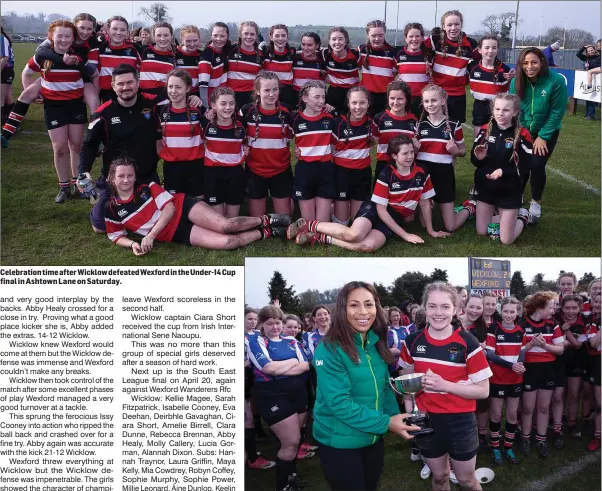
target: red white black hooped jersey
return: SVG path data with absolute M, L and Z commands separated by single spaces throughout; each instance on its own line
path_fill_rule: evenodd
M 453 163 L 453 158 L 446 148 L 447 143 L 452 137 L 457 145 L 464 143 L 464 138 L 461 124 L 456 121 L 449 121 L 449 126 L 451 134 L 448 131 L 448 127 L 443 119 L 438 125 L 433 125 L 427 117 L 418 123 L 417 133 L 416 138 L 420 141 L 421 145 L 416 158 L 419 161 L 425 161 L 434 163 L 449 164 Z
M 322 82 L 325 78 L 324 74 L 325 68 L 325 62 L 318 53 L 317 58 L 313 60 L 310 60 L 304 57 L 302 53 L 297 53 L 294 58 L 292 69 L 293 75 L 293 87 L 295 91 L 300 91 L 307 82 L 317 80 Z
M 357 50 L 353 49 L 348 49 L 344 58 L 338 58 L 330 48 L 323 50 L 323 54 L 327 73 L 327 82 L 331 87 L 344 88 L 347 89 L 359 85 L 359 54 Z
M 583 343 L 586 339 L 586 333 L 588 325 L 591 323 L 591 315 L 588 313 L 579 312 L 574 322 L 571 323 L 569 330 L 577 340 Z M 561 358 L 565 363 L 572 364 L 581 361 L 580 359 L 585 356 L 585 347 L 583 344 L 580 349 L 576 349 L 569 343 L 565 348 L 562 354 L 556 358 Z M 565 322 L 563 317 L 562 310 L 559 310 L 554 317 L 555 322 L 561 327 Z
M 322 113 L 316 116 L 307 116 L 302 111 L 293 115 L 292 129 L 295 139 L 296 148 L 300 151 L 300 155 L 298 159 L 307 162 L 328 162 L 332 161 L 331 145 L 333 141 L 333 136 L 332 131 L 334 124 L 334 119 L 332 115 L 328 113 Z
M 280 82 L 285 85 L 292 85 L 293 81 L 293 63 L 295 55 L 295 49 L 290 47 L 287 45 L 282 53 L 277 53 L 274 51 L 270 51 L 268 47 L 262 52 L 264 57 L 262 66 L 263 70 L 274 72 L 277 76 Z
M 141 56 L 140 71 L 140 91 L 155 94 L 164 89 L 167 81 L 167 74 L 174 69 L 176 61 L 173 51 L 160 51 L 155 46 L 149 45 L 143 52 Z
M 227 86 L 236 92 L 248 92 L 253 91 L 253 87 L 254 81 L 261 68 L 263 60 L 263 54 L 259 51 L 248 51 L 236 44 L 229 50 L 228 57 L 228 63 Z
M 397 79 L 407 83 L 411 90 L 412 97 L 421 97 L 422 90 L 430 81 L 429 71 L 426 53 L 424 51 L 412 52 L 407 51 L 406 47 L 402 47 L 396 56 L 398 75 Z
M 415 126 L 417 122 L 415 115 L 409 113 L 402 117 L 396 116 L 388 109 L 374 116 L 375 130 L 374 137 L 378 139 L 377 152 L 377 160 L 382 161 L 391 162 L 392 158 L 387 153 L 388 144 L 396 136 L 404 135 L 411 139 L 415 136 Z
M 200 51 L 198 50 L 193 52 L 183 51 L 182 46 L 178 46 L 175 53 L 175 63 L 177 68 L 182 68 L 188 72 L 192 79 L 192 87 L 191 94 L 198 95 L 199 91 L 198 87 L 199 85 L 198 67 L 200 59 Z
M 469 86 L 471 93 L 475 99 L 483 101 L 489 101 L 494 99 L 497 94 L 508 92 L 510 81 L 504 78 L 504 74 L 509 72 L 510 68 L 506 64 L 499 62 L 496 58 L 496 63 L 493 68 L 487 68 L 482 65 L 482 62 L 473 60 L 469 63 L 467 68 L 469 80 Z
M 486 344 L 487 349 L 492 351 L 502 359 L 511 363 L 517 363 L 523 344 L 524 331 L 517 323 L 510 329 L 504 328 L 501 323 L 493 322 L 488 329 Z M 496 384 L 518 384 L 522 383 L 523 375 L 495 363 L 491 362 L 490 365 L 493 375 L 489 382 Z
M 113 70 L 121 64 L 127 64 L 139 70 L 141 59 L 135 46 L 129 42 L 117 47 L 112 45 L 108 42 L 103 42 L 96 48 L 90 50 L 89 55 L 88 63 L 95 66 L 99 73 L 99 84 L 101 90 L 111 90 L 112 74 Z
M 565 338 L 559 326 L 551 319 L 536 321 L 526 315 L 519 320 L 519 325 L 524 331 L 523 346 L 527 344 L 538 334 L 542 334 L 547 344 L 553 346 L 563 345 Z M 530 350 L 526 352 L 525 363 L 552 362 L 556 360 L 556 355 L 546 351 L 542 348 L 534 345 Z
M 334 120 L 333 137 L 333 141 L 335 145 L 334 163 L 339 166 L 351 169 L 363 169 L 369 167 L 371 163 L 370 150 L 375 127 L 373 120 L 366 116 L 360 121 L 349 121 L 346 116 L 342 116 Z
M 75 100 L 83 97 L 84 82 L 82 78 L 81 73 L 74 65 L 67 65 L 62 61 L 52 62 L 51 68 L 45 74 L 44 67 L 44 62 L 35 55 L 29 60 L 26 68 L 34 72 L 41 73 L 41 89 L 40 93 L 45 100 Z
M 409 175 L 402 176 L 392 164 L 388 164 L 381 172 L 377 179 L 372 197 L 372 201 L 378 204 L 387 206 L 403 217 L 411 216 L 415 212 L 420 200 L 433 198 L 435 194 L 429 175 L 425 172 L 423 168 L 415 164 L 412 165 Z
M 202 123 L 205 142 L 205 156 L 204 165 L 207 167 L 231 167 L 240 165 L 245 161 L 244 148 L 244 142 L 246 138 L 246 132 L 243 125 L 238 120 L 226 126 L 222 126 L 213 121 L 204 118 Z
M 447 381 L 464 384 L 474 384 L 486 380 L 493 375 L 487 360 L 484 351 L 474 336 L 460 328 L 455 330 L 448 338 L 440 340 L 431 338 L 428 327 L 422 330 L 412 333 L 402 342 L 400 357 L 400 367 L 413 369 L 415 373 L 426 373 L 428 369 L 438 374 Z M 435 392 L 426 390 L 415 397 L 419 409 L 431 413 L 459 413 L 474 412 L 476 408 L 476 401 L 472 399 L 467 399 L 445 392 Z
M 185 195 L 181 193 L 172 195 L 156 183 L 152 182 L 148 184 L 139 185 L 128 200 L 122 200 L 117 197 L 111 198 L 107 203 L 105 209 L 105 220 L 107 237 L 115 243 L 120 237 L 126 237 L 128 230 L 142 236 L 147 236 L 159 219 L 164 208 L 168 203 L 173 202 L 176 212 L 170 221 L 162 230 L 156 238 L 157 241 L 170 242 L 174 235 L 182 215 L 183 203 Z
M 387 85 L 395 79 L 395 69 L 397 64 L 396 57 L 396 50 L 391 46 L 386 43 L 383 47 L 379 49 L 371 47 L 368 54 L 368 45 L 361 45 L 358 50 L 360 56 L 358 63 L 361 73 L 361 80 L 360 85 L 364 87 L 371 93 L 386 93 Z M 367 57 L 368 59 L 368 67 L 364 64 Z
M 518 164 L 521 161 L 528 169 L 532 154 L 532 141 L 530 133 L 526 128 L 522 127 L 519 136 L 519 140 L 516 146 L 516 153 L 518 160 L 514 159 L 514 148 L 515 132 L 516 128 L 512 126 L 503 130 L 499 129 L 495 120 L 492 123 L 491 133 L 487 135 L 488 129 L 488 125 L 483 125 L 480 130 L 474 142 L 471 154 L 471 161 L 477 168 L 482 169 L 486 172 L 501 168 L 503 172 L 502 179 L 519 175 Z M 487 156 L 482 160 L 478 160 L 474 153 L 477 146 L 484 144 L 487 143 Z
M 595 321 L 590 323 L 587 327 L 585 335 L 586 339 L 585 341 L 586 351 L 589 356 L 600 356 L 601 352 L 601 345 L 595 346 L 591 346 L 590 339 L 596 336 L 600 330 L 600 318 Z
M 456 53 L 458 49 L 458 42 L 454 42 L 447 39 L 444 52 L 441 43 L 441 37 L 432 35 L 424 41 L 426 47 L 435 51 L 432 70 L 433 83 L 440 86 L 451 96 L 460 96 L 465 94 L 465 87 L 468 82 L 467 71 L 467 67 L 469 62 L 474 59 L 473 53 L 477 46 L 476 40 L 463 35 L 461 42 L 461 53 L 458 57 Z
M 226 54 L 223 49 L 219 51 L 211 45 L 208 45 L 201 53 L 198 68 L 198 78 L 200 87 L 208 87 L 208 97 L 210 97 L 212 92 L 215 88 L 225 86 L 227 81 L 227 73 L 225 69 L 225 62 Z
M 241 108 L 239 113 L 247 134 L 247 145 L 250 147 L 246 162 L 249 169 L 254 173 L 265 178 L 269 178 L 286 171 L 290 166 L 291 158 L 289 143 L 292 138 L 292 119 L 289 109 L 279 104 L 274 110 L 267 110 L 255 104 L 247 104 Z
M 198 108 L 175 108 L 171 107 L 167 104 L 158 104 L 155 111 L 158 119 L 159 128 L 162 132 L 163 138 L 163 146 L 159 155 L 166 162 L 190 161 L 200 159 L 204 157 L 204 143 L 201 123 L 202 117 L 205 111 L 204 107 Z

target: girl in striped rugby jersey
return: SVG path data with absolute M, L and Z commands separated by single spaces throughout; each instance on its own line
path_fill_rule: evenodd
M 156 22 L 151 29 L 151 35 L 154 45 L 150 43 L 141 55 L 140 74 L 140 90 L 145 93 L 156 95 L 164 89 L 167 76 L 174 68 L 176 61 L 174 53 L 173 38 L 173 29 L 170 23 L 164 22 Z
M 263 52 L 264 57 L 262 66 L 263 70 L 274 72 L 278 77 L 280 84 L 280 102 L 292 110 L 296 104 L 296 99 L 292 84 L 293 82 L 293 62 L 297 51 L 289 45 L 289 37 L 287 25 L 281 24 L 276 24 L 271 27 L 269 33 L 269 42 Z
M 228 57 L 228 65 L 227 86 L 234 90 L 236 102 L 236 111 L 238 112 L 242 106 L 251 102 L 253 91 L 253 83 L 255 78 L 261 69 L 263 60 L 261 51 L 259 50 L 258 43 L 259 27 L 254 21 L 243 21 L 239 27 L 239 38 L 237 43 L 229 50 Z
M 212 91 L 219 87 L 225 86 L 227 82 L 227 57 L 231 44 L 229 38 L 229 29 L 226 23 L 220 22 L 215 22 L 211 28 L 211 40 L 201 54 L 198 68 L 199 86 L 200 97 L 206 107 L 208 107 L 208 102 L 211 95 Z
M 176 48 L 175 55 L 175 61 L 176 67 L 186 70 L 192 78 L 192 87 L 190 93 L 199 96 L 198 65 L 200 58 L 200 33 L 198 28 L 192 25 L 188 25 L 180 28 L 181 45 Z
M 334 108 L 340 116 L 347 110 L 347 96 L 349 89 L 359 84 L 359 55 L 358 51 L 349 47 L 350 42 L 348 33 L 346 29 L 342 27 L 333 27 L 328 34 L 328 48 L 324 50 L 323 54 L 325 62 L 327 74 L 328 89 L 326 102 Z

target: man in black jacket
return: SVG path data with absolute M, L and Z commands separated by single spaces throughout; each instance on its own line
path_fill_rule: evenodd
M 157 173 L 157 164 L 159 159 L 155 142 L 161 139 L 161 134 L 157 127 L 154 115 L 154 107 L 162 98 L 148 99 L 138 92 L 139 86 L 139 78 L 135 68 L 122 64 L 112 72 L 112 87 L 117 96 L 100 106 L 91 119 L 82 147 L 80 155 L 78 186 L 85 189 L 86 179 L 91 179 L 90 172 L 101 143 L 104 145 L 101 174 L 96 183 L 99 194 L 98 199 L 90 213 L 90 218 L 94 232 L 105 233 L 104 208 L 111 192 L 107 180 L 110 164 L 115 157 L 126 154 L 134 159 L 138 167 L 138 181 L 148 183 L 152 181 L 160 184 L 160 179 Z

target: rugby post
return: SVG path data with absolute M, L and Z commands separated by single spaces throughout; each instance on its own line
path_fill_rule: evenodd
M 511 280 L 511 268 L 510 261 L 478 258 L 468 258 L 470 293 L 478 293 L 482 294 L 486 291 L 493 293 L 496 297 L 505 297 L 510 296 Z

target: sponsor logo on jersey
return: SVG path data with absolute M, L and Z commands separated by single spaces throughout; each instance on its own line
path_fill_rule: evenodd
M 208 133 L 211 134 L 217 134 L 217 129 L 212 127 L 208 129 Z
M 121 123 L 120 117 L 112 117 L 111 120 L 111 124 L 116 124 Z
M 399 57 L 399 61 L 405 61 L 407 60 L 407 56 L 406 55 L 402 55 L 400 56 Z
M 221 58 L 219 57 L 218 57 L 215 59 L 216 63 L 220 63 L 221 62 Z
M 58 125 L 58 121 L 57 120 L 53 120 L 52 122 L 51 120 L 51 125 L 54 126 Z
M 427 129 L 424 129 L 420 131 L 420 134 L 423 136 L 428 136 L 428 132 L 429 133 Z
M 340 198 L 346 198 L 347 194 L 344 190 L 343 192 L 340 192 L 339 195 Z
M 525 390 L 529 390 L 531 389 L 531 385 L 525 385 Z
M 496 137 L 494 136 L 489 136 L 488 138 L 488 142 L 493 143 L 497 142 L 496 141 Z
M 105 53 L 112 53 L 112 50 L 111 49 L 107 47 L 105 50 Z
M 530 334 L 532 333 L 532 328 L 528 327 L 525 329 L 525 333 Z
M 417 351 L 417 353 L 425 353 L 426 351 L 426 346 L 424 345 L 418 345 L 416 349 Z
M 315 360 L 314 362 L 316 366 L 322 366 L 324 362 L 322 361 L 324 360 Z
M 280 408 L 276 405 L 271 408 L 271 412 L 274 413 L 278 411 L 279 409 Z
M 481 74 L 482 76 L 481 72 L 474 72 L 473 75 L 475 78 L 481 78 Z
M 232 56 L 237 59 L 241 59 L 242 57 L 243 56 L 239 53 L 236 53 Z
M 303 66 L 304 64 L 303 60 L 298 60 L 297 65 L 299 66 Z
M 127 215 L 128 211 L 126 209 L 122 209 L 118 211 L 119 218 L 120 217 L 124 217 L 123 216 Z
M 307 128 L 307 124 L 305 123 L 301 123 L 300 125 L 299 123 L 298 129 L 301 130 L 306 130 Z
M 151 110 L 147 108 L 146 108 L 141 111 L 142 115 L 146 118 L 144 119 L 150 120 L 151 116 Z
M 335 63 L 332 61 L 331 60 L 328 64 L 330 65 L 328 66 L 335 66 Z
M 387 127 L 392 127 L 393 125 L 393 121 L 388 120 L 384 122 L 384 126 Z
M 497 337 L 497 341 L 498 340 L 504 341 L 505 340 L 505 336 L 503 335 L 498 335 Z
M 151 53 L 147 54 L 147 59 L 155 59 L 155 55 L 154 53 Z
M 295 195 L 300 197 L 302 196 L 302 192 L 301 191 L 297 191 L 296 190 Z
M 184 65 L 184 60 L 182 59 L 177 59 L 176 63 L 179 65 Z
M 345 129 L 343 132 L 345 136 L 348 136 L 353 135 L 353 130 L 351 129 Z
M 215 197 L 211 197 L 210 196 L 209 201 L 215 203 L 217 200 L 217 198 Z
M 498 390 L 498 394 L 499 396 L 503 396 L 505 395 L 505 391 L 504 390 L 500 390 L 499 392 Z
M 399 189 L 401 187 L 400 183 L 394 182 L 392 184 L 392 188 L 395 189 Z

